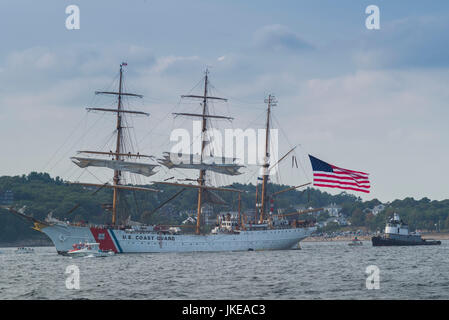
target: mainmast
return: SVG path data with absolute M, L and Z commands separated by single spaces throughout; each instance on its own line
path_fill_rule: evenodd
M 198 117 L 202 119 L 201 139 L 200 162 L 198 165 L 199 171 L 199 176 L 197 180 L 198 184 L 197 219 L 196 230 L 196 234 L 201 234 L 201 220 L 204 189 L 226 190 L 222 188 L 210 188 L 205 185 L 206 171 L 206 167 L 210 170 L 221 170 L 220 173 L 233 175 L 238 174 L 237 169 L 240 167 L 233 164 L 226 167 L 226 165 L 221 166 L 214 165 L 208 166 L 203 162 L 205 157 L 204 150 L 206 146 L 206 134 L 208 122 L 207 121 L 208 118 L 232 120 L 232 118 L 230 117 L 215 115 L 209 115 L 208 110 L 208 100 L 216 100 L 227 101 L 227 99 L 218 97 L 208 96 L 208 83 L 209 85 L 208 76 L 209 72 L 206 68 L 204 80 L 204 91 L 203 95 L 182 95 L 181 98 L 194 98 L 202 100 L 202 114 L 186 113 L 174 113 L 175 116 L 181 115 L 183 116 Z M 167 159 L 163 160 L 162 164 L 172 166 L 169 159 L 169 155 L 167 155 Z M 194 164 L 189 164 L 187 168 L 196 168 Z M 227 189 L 230 191 L 236 191 L 238 190 Z M 175 185 L 184 186 L 181 184 L 173 184 Z M 194 187 L 191 185 L 184 185 L 190 187 Z
M 208 200 L 204 193 L 211 190 L 242 193 L 243 191 L 237 189 L 216 187 L 206 185 L 206 171 L 211 171 L 220 174 L 235 176 L 241 174 L 238 169 L 245 166 L 235 163 L 236 158 L 216 157 L 212 155 L 209 156 L 205 154 L 206 140 L 206 135 L 208 124 L 208 119 L 232 120 L 233 118 L 225 116 L 209 114 L 208 105 L 209 100 L 227 101 L 227 99 L 208 95 L 209 82 L 208 77 L 209 73 L 206 68 L 204 80 L 204 90 L 203 95 L 182 95 L 181 98 L 190 98 L 201 99 L 202 113 L 172 113 L 176 116 L 198 117 L 202 119 L 201 140 L 201 148 L 199 158 L 193 154 L 185 154 L 165 152 L 163 157 L 157 161 L 169 169 L 190 169 L 199 170 L 199 177 L 195 181 L 199 184 L 189 184 L 161 181 L 154 183 L 193 188 L 197 188 L 198 191 L 196 234 L 201 234 L 201 228 L 202 204 Z M 175 156 L 176 161 L 172 160 Z
M 262 165 L 263 171 L 263 177 L 261 197 L 261 205 L 260 218 L 259 223 L 263 223 L 265 212 L 265 205 L 267 201 L 267 184 L 269 172 L 269 141 L 270 119 L 271 107 L 276 105 L 277 101 L 276 101 L 274 96 L 270 94 L 266 100 L 265 98 L 265 103 L 267 103 L 267 113 L 266 128 L 265 145 L 265 149 L 264 164 Z
M 207 110 L 207 97 L 208 89 L 207 91 L 208 79 L 208 70 L 206 69 L 205 75 L 204 92 L 203 101 L 202 120 L 201 143 L 200 160 L 202 164 L 203 160 L 203 156 L 205 145 L 205 135 L 207 128 L 207 116 L 206 118 Z M 203 189 L 198 187 L 197 215 L 196 234 L 200 234 L 201 225 L 200 221 L 201 217 L 202 203 L 202 199 Z M 201 169 L 199 174 L 198 183 L 202 187 L 204 184 L 206 170 Z

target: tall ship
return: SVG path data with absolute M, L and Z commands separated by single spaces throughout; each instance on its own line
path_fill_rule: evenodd
M 209 101 L 226 101 L 226 99 L 213 96 L 209 93 L 209 74 L 206 69 L 204 80 L 204 91 L 199 95 L 188 94 L 180 97 L 201 101 L 202 113 L 177 113 L 173 115 L 201 119 L 201 149 L 199 154 L 172 154 L 166 151 L 160 159 L 153 156 L 142 154 L 128 147 L 129 137 L 124 138 L 124 131 L 127 117 L 136 115 L 149 116 L 144 112 L 124 108 L 123 97 L 141 99 L 141 95 L 123 91 L 124 62 L 120 66 L 118 91 L 96 91 L 98 95 L 117 96 L 116 107 L 108 108 L 86 108 L 90 111 L 95 111 L 114 115 L 116 119 L 115 134 L 115 151 L 96 151 L 88 150 L 78 151 L 78 155 L 71 158 L 72 162 L 81 168 L 96 167 L 113 169 L 112 183 L 97 184 L 75 182 L 97 191 L 104 188 L 112 188 L 111 221 L 108 225 L 81 224 L 58 220 L 50 215 L 42 222 L 26 214 L 21 210 L 10 208 L 10 212 L 30 220 L 34 225 L 34 229 L 44 233 L 50 238 L 59 254 L 67 254 L 77 243 L 99 243 L 99 250 L 120 253 L 193 252 L 271 250 L 296 248 L 302 240 L 316 230 L 314 224 L 306 221 L 286 219 L 288 214 L 274 214 L 270 205 L 277 194 L 303 186 L 296 186 L 269 194 L 269 180 L 270 170 L 276 163 L 270 163 L 270 116 L 275 100 L 271 94 L 266 101 L 267 107 L 264 162 L 262 166 L 262 186 L 256 201 L 256 216 L 250 222 L 241 210 L 240 200 L 242 191 L 231 187 L 212 186 L 208 178 L 210 172 L 231 177 L 240 174 L 239 170 L 243 165 L 236 163 L 234 158 L 215 157 L 206 153 L 207 141 L 205 136 L 210 128 L 210 119 L 221 119 L 232 120 L 232 118 L 210 113 Z M 135 192 L 160 192 L 160 189 L 139 185 L 130 185 L 124 178 L 124 173 L 141 175 L 149 177 L 156 173 L 155 169 L 162 166 L 168 170 L 198 170 L 198 179 L 191 179 L 194 183 L 169 182 L 174 177 L 152 182 L 156 185 L 161 184 L 180 187 L 178 191 L 169 201 L 188 188 L 197 189 L 196 217 L 193 231 L 175 226 L 147 225 L 124 218 L 125 214 L 120 212 L 121 193 L 128 190 Z M 238 197 L 238 214 L 218 216 L 216 227 L 208 232 L 204 226 L 203 210 L 205 201 L 214 197 L 214 191 L 229 192 Z M 293 215 L 321 210 L 319 208 L 290 214 Z M 143 160 L 156 159 L 152 164 Z M 175 158 L 184 160 L 174 162 Z
M 408 225 L 401 219 L 397 213 L 394 213 L 393 217 L 389 219 L 386 225 L 385 230 L 383 235 L 377 236 L 372 237 L 372 246 L 404 246 L 427 245 L 440 245 L 442 241 L 430 240 L 422 239 L 421 235 L 416 233 L 414 234 L 409 232 Z

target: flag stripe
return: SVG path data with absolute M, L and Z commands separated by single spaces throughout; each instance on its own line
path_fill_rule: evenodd
M 332 168 L 334 169 L 338 169 L 344 171 L 346 171 L 359 174 L 365 175 L 369 175 L 368 173 L 364 173 L 364 172 L 357 171 L 346 169 L 331 165 Z
M 348 182 L 350 181 L 359 184 L 369 184 L 369 180 L 357 180 L 351 179 L 347 177 L 342 178 L 342 177 L 331 176 L 327 175 L 326 176 L 314 174 L 314 178 L 319 179 L 330 179 L 343 182 Z
M 363 181 L 363 182 L 351 180 L 346 180 L 340 179 L 333 177 L 321 177 L 313 176 L 314 180 L 329 180 L 330 182 L 333 181 L 344 183 L 354 183 L 358 185 L 365 186 L 370 184 L 369 181 Z
M 333 173 L 336 174 L 345 175 L 350 176 L 356 178 L 368 178 L 368 175 L 361 175 L 349 172 L 334 170 Z
M 361 189 L 349 187 L 345 187 L 338 185 L 320 184 L 315 184 L 314 182 L 314 186 L 327 187 L 332 188 L 336 188 L 348 190 L 360 191 L 361 192 L 368 193 L 371 191 L 367 190 Z
M 328 182 L 330 183 L 343 185 L 356 186 L 362 188 L 370 188 L 370 185 L 364 185 L 356 183 L 349 182 L 343 181 L 334 180 L 324 179 L 314 179 L 314 181 L 322 183 L 324 182 L 324 183 Z
M 325 173 L 314 173 L 314 177 L 324 177 L 340 179 L 351 180 L 356 180 L 361 183 L 368 182 L 369 184 L 369 180 L 365 178 L 361 179 L 354 179 L 351 177 L 344 177 L 336 176 L 331 174 Z

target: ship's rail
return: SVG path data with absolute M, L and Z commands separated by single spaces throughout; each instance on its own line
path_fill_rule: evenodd
M 169 229 L 160 229 L 156 226 L 144 225 L 140 226 L 114 225 L 109 225 L 97 224 L 82 222 L 77 222 L 75 223 L 67 221 L 61 221 L 57 223 L 63 224 L 68 226 L 81 227 L 93 228 L 98 229 L 105 229 L 122 230 L 128 233 L 156 232 L 159 233 L 171 233 Z M 301 221 L 294 223 L 290 223 L 286 225 L 269 226 L 269 225 L 262 227 L 258 227 L 258 224 L 249 224 L 245 225 L 245 229 L 249 230 L 257 230 L 264 229 L 268 230 L 275 229 L 290 229 L 305 228 L 314 227 L 316 224 L 312 221 Z M 235 230 L 243 231 L 244 229 L 239 227 L 240 228 Z M 232 229 L 231 233 L 235 232 Z

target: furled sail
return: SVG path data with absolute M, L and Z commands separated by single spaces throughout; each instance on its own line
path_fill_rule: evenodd
M 237 158 L 215 157 L 204 157 L 202 163 L 199 155 L 187 154 L 178 154 L 174 153 L 164 152 L 163 158 L 158 160 L 159 163 L 165 166 L 170 169 L 173 168 L 194 169 L 203 170 L 207 170 L 227 175 L 238 175 L 243 173 L 237 170 L 245 166 L 234 163 Z
M 81 168 L 92 166 L 99 167 L 104 167 L 109 168 L 115 170 L 131 172 L 136 174 L 140 174 L 148 177 L 153 175 L 157 172 L 152 171 L 159 165 L 141 163 L 112 160 L 90 158 L 72 157 L 71 160 L 77 165 Z

